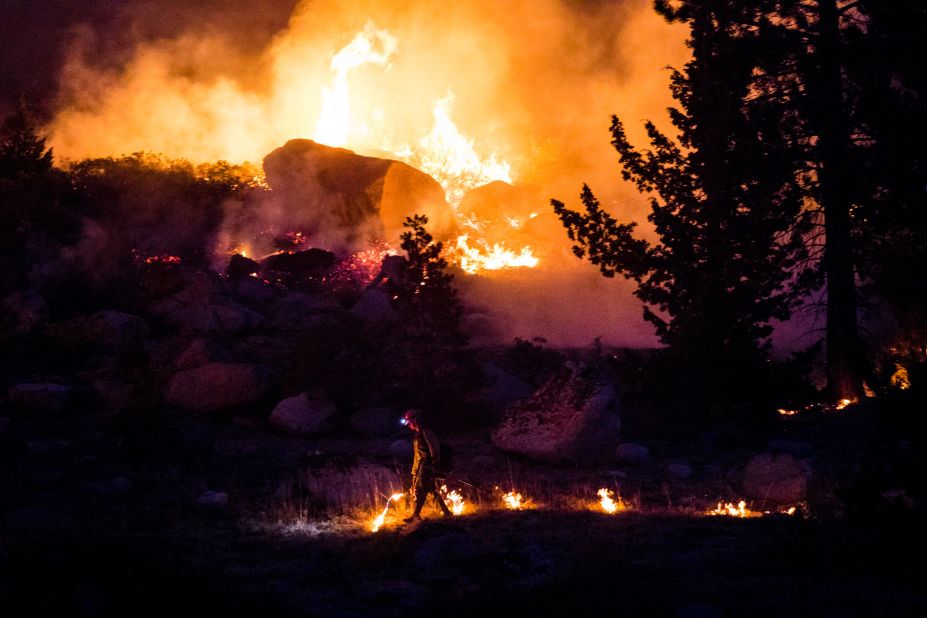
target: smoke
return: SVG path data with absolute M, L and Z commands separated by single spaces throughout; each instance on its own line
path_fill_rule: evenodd
M 489 307 L 505 325 L 506 335 L 543 336 L 559 343 L 584 344 L 598 334 L 611 343 L 637 344 L 652 340 L 651 329 L 642 322 L 640 308 L 624 281 L 603 280 L 595 268 L 570 255 L 568 240 L 550 214 L 549 197 L 575 203 L 583 181 L 589 183 L 602 202 L 618 219 L 645 222 L 646 201 L 618 176 L 617 157 L 609 143 L 609 115 L 615 112 L 624 120 L 632 140 L 643 143 L 642 122 L 649 118 L 666 127 L 664 108 L 671 104 L 666 65 L 681 66 L 687 59 L 684 28 L 665 24 L 652 10 L 650 0 L 584 2 L 561 0 L 462 1 L 442 4 L 425 0 L 306 0 L 296 7 L 286 27 L 257 52 L 254 38 L 227 19 L 215 19 L 163 39 L 146 38 L 133 45 L 124 63 L 103 63 L 95 53 L 100 44 L 94 31 L 84 31 L 75 38 L 60 74 L 57 112 L 48 128 L 57 156 L 69 159 L 147 151 L 198 162 L 221 160 L 256 162 L 291 138 L 312 137 L 323 105 L 322 89 L 332 84 L 331 58 L 371 22 L 395 38 L 396 48 L 386 63 L 356 66 L 350 76 L 352 115 L 364 120 L 363 136 L 346 146 L 367 153 L 398 148 L 422 138 L 431 129 L 433 102 L 454 93 L 453 119 L 480 152 L 509 162 L 514 182 L 538 188 L 538 210 L 550 217 L 544 234 L 546 259 L 530 284 L 463 286 L 469 301 Z M 270 203 L 259 224 L 281 225 L 287 214 Z

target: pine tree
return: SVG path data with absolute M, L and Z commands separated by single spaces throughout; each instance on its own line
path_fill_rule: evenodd
M 574 252 L 597 265 L 605 276 L 620 274 L 637 282 L 636 294 L 644 303 L 644 316 L 682 368 L 699 373 L 695 383 L 712 397 L 739 396 L 738 385 L 754 385 L 763 372 L 772 320 L 787 318 L 794 301 L 787 289 L 790 268 L 800 256 L 802 244 L 793 224 L 801 206 L 801 191 L 790 164 L 789 146 L 775 130 L 765 131 L 766 119 L 748 113 L 742 103 L 750 94 L 754 62 L 746 52 L 756 43 L 757 31 L 744 23 L 757 20 L 757 13 L 739 3 L 727 2 L 694 9 L 684 17 L 692 22 L 690 45 L 694 55 L 683 71 L 673 72 L 671 92 L 680 106 L 669 111 L 679 135 L 678 143 L 658 130 L 652 122 L 645 124 L 652 148 L 640 151 L 628 141 L 622 122 L 612 117 L 612 144 L 618 152 L 623 178 L 634 182 L 640 191 L 651 196 L 649 218 L 660 240 L 650 243 L 635 232 L 636 223 L 620 223 L 603 210 L 588 186 L 581 193 L 584 212 L 573 211 L 557 200 L 551 203 L 575 243 Z
M 53 159 L 53 153 L 51 148 L 46 147 L 46 139 L 38 133 L 35 123 L 26 109 L 22 107 L 6 118 L 0 130 L 0 179 L 13 179 L 21 175 L 29 175 L 45 173 L 52 169 Z
M 428 220 L 423 214 L 408 218 L 404 224 L 407 229 L 401 236 L 401 247 L 406 254 L 398 277 L 390 278 L 386 285 L 398 317 L 388 332 L 380 366 L 383 373 L 382 381 L 391 385 L 405 404 L 432 410 L 439 422 L 455 423 L 467 405 L 468 394 L 480 377 L 475 360 L 467 344 L 467 338 L 461 328 L 462 305 L 453 286 L 453 275 L 448 272 L 449 265 L 442 255 L 443 243 L 435 241 L 426 228 Z

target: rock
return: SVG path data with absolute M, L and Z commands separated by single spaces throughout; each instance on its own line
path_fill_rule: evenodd
M 793 503 L 801 500 L 805 497 L 811 473 L 810 467 L 804 462 L 794 459 L 791 455 L 785 454 L 775 455 L 767 453 L 755 456 L 748 462 L 744 470 L 743 489 L 747 497 L 767 503 L 784 504 Z
M 398 459 L 412 459 L 413 455 L 413 449 L 412 445 L 409 441 L 400 439 L 401 440 L 396 440 L 391 443 L 389 449 L 391 455 Z
M 93 382 L 93 389 L 95 394 L 110 412 L 120 413 L 130 408 L 137 402 L 139 397 L 136 387 L 131 383 L 114 380 L 104 379 L 100 379 Z
M 309 140 L 296 139 L 273 151 L 264 158 L 263 164 L 266 177 L 280 208 L 295 229 L 319 229 L 331 246 L 338 244 L 340 249 L 356 246 L 371 239 L 395 242 L 403 231 L 405 218 L 414 214 L 425 214 L 429 220 L 429 232 L 439 240 L 450 237 L 456 226 L 453 212 L 448 205 L 442 187 L 428 175 L 398 161 L 361 156 L 345 149 L 328 147 Z
M 334 462 L 321 467 L 314 466 L 304 468 L 298 472 L 299 486 L 301 490 L 321 499 L 334 508 L 355 508 L 360 504 L 370 504 L 382 508 L 384 502 L 383 495 L 389 495 L 400 490 L 400 481 L 393 469 L 368 462 L 361 462 L 354 465 L 347 465 L 343 462 Z
M 386 407 L 376 407 L 357 411 L 351 415 L 350 420 L 351 425 L 357 432 L 366 437 L 387 437 L 393 434 L 401 427 L 398 422 L 400 415 L 396 410 Z
M 650 454 L 649 448 L 645 446 L 631 443 L 620 443 L 615 451 L 615 459 L 621 463 L 632 465 L 643 465 L 649 460 Z
M 278 296 L 274 288 L 262 279 L 248 276 L 243 278 L 235 284 L 235 292 L 238 298 L 247 305 L 254 307 L 263 307 L 273 302 Z
M 251 405 L 260 400 L 268 389 L 267 371 L 263 366 L 245 363 L 211 363 L 200 367 L 179 372 L 169 380 L 164 397 L 167 403 L 190 411 L 203 412 L 213 412 Z
M 580 370 L 567 370 L 554 375 L 530 397 L 511 406 L 503 421 L 492 433 L 492 443 L 501 450 L 525 456 L 540 461 L 554 463 L 577 462 L 591 462 L 603 459 L 603 452 L 608 458 L 619 439 L 620 420 L 617 411 L 617 397 L 613 388 Z
M 494 414 L 500 415 L 517 401 L 529 396 L 534 392 L 534 388 L 526 382 L 491 363 L 487 363 L 483 365 L 484 372 L 491 381 L 490 386 L 483 390 L 482 399 L 489 403 L 491 409 Z
M 232 281 L 237 282 L 242 279 L 247 279 L 252 275 L 260 272 L 260 264 L 254 260 L 240 254 L 236 252 L 230 259 L 225 272 Z
M 335 254 L 319 248 L 311 248 L 307 250 L 276 253 L 263 260 L 262 264 L 264 272 L 278 272 L 298 274 L 313 276 L 320 276 L 330 272 L 336 260 Z
M 229 299 L 224 295 L 221 283 L 206 274 L 198 274 L 187 286 L 170 296 L 151 305 L 149 310 L 154 315 L 188 334 L 238 333 L 259 326 L 262 320 L 261 315 L 254 311 Z
M 106 351 L 113 353 L 122 353 L 143 348 L 143 343 L 149 332 L 148 326 L 141 317 L 126 313 L 115 311 L 101 311 L 90 316 L 88 326 L 91 335 L 96 344 Z
M 69 401 L 72 390 L 68 385 L 53 383 L 26 383 L 14 386 L 9 390 L 8 398 L 11 405 L 24 411 L 56 414 L 62 412 Z
M 504 241 L 508 247 L 537 246 L 538 234 L 541 228 L 552 223 L 553 216 L 543 209 L 538 209 L 538 204 L 544 203 L 543 196 L 524 186 L 515 186 L 502 181 L 495 181 L 473 189 L 464 195 L 457 209 L 461 219 L 475 218 L 481 222 L 481 235 L 490 245 Z
M 303 293 L 289 293 L 273 304 L 268 314 L 268 326 L 280 330 L 298 330 L 316 326 L 322 322 L 321 317 L 326 321 L 330 319 L 327 314 L 340 310 L 340 306 L 332 300 Z
M 197 501 L 197 506 L 205 509 L 214 510 L 223 510 L 229 505 L 229 494 L 226 492 L 213 491 L 209 490 L 201 494 Z
M 693 472 L 692 468 L 687 463 L 681 462 L 670 462 L 663 469 L 665 475 L 669 477 L 681 480 L 685 480 L 692 476 Z
M 331 432 L 334 428 L 335 415 L 337 411 L 334 403 L 328 397 L 303 393 L 297 396 L 285 399 L 276 405 L 269 419 L 270 424 L 291 433 L 304 436 L 319 435 Z
M 192 369 L 213 363 L 226 363 L 232 360 L 231 354 L 223 347 L 217 343 L 204 338 L 196 338 L 176 358 L 174 365 L 178 370 Z
M 389 296 L 385 291 L 375 288 L 370 288 L 365 291 L 357 302 L 350 308 L 350 313 L 360 320 L 370 323 L 380 323 L 393 321 L 398 317 L 392 306 Z

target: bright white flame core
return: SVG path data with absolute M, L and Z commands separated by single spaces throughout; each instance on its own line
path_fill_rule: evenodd
M 331 87 L 322 87 L 322 107 L 313 136 L 314 141 L 337 147 L 346 145 L 352 133 L 351 103 L 348 76 L 350 71 L 365 64 L 386 65 L 397 48 L 397 40 L 388 31 L 376 28 L 372 21 L 368 21 L 364 28 L 349 44 L 333 55 L 331 62 L 333 75 Z

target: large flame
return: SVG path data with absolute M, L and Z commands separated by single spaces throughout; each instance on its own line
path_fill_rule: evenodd
M 481 239 L 475 240 L 475 246 L 471 246 L 469 239 L 470 234 L 462 234 L 456 240 L 456 251 L 451 252 L 461 269 L 468 273 L 473 274 L 482 271 L 490 271 L 508 268 L 528 267 L 533 269 L 539 262 L 528 245 L 524 247 L 518 253 L 508 248 L 502 243 L 496 243 L 490 246 L 487 242 Z
M 418 149 L 411 152 L 411 161 L 440 182 L 444 188 L 449 202 L 453 205 L 459 203 L 466 191 L 481 185 L 497 180 L 512 182 L 512 171 L 509 162 L 498 160 L 495 152 L 484 158 L 477 153 L 474 141 L 463 134 L 451 117 L 455 95 L 449 91 L 446 96 L 435 101 L 433 109 L 433 117 L 434 123 L 431 131 L 418 142 Z
M 350 138 L 355 137 L 359 129 L 352 124 L 351 109 L 351 101 L 348 76 L 352 70 L 366 64 L 385 65 L 396 50 L 397 40 L 387 30 L 377 28 L 372 21 L 368 21 L 363 30 L 356 35 L 352 41 L 333 56 L 331 62 L 331 68 L 333 75 L 331 86 L 322 88 L 322 107 L 312 139 L 327 145 L 339 147 L 347 145 Z
M 363 30 L 349 43 L 333 55 L 331 62 L 332 80 L 330 85 L 322 88 L 322 107 L 312 139 L 330 146 L 363 145 L 386 151 L 429 174 L 440 183 L 450 204 L 455 207 L 469 190 L 496 180 L 512 182 L 512 168 L 508 162 L 500 159 L 495 152 L 483 157 L 478 153 L 475 141 L 464 134 L 451 117 L 455 95 L 449 90 L 445 96 L 434 101 L 432 110 L 433 122 L 431 130 L 412 145 L 393 146 L 388 138 L 373 129 L 374 125 L 383 123 L 382 110 L 377 110 L 373 119 L 358 119 L 353 117 L 349 75 L 353 70 L 366 64 L 386 66 L 397 48 L 397 39 L 384 29 L 379 29 L 369 20 Z M 491 244 L 477 237 L 471 245 L 468 234 L 460 235 L 448 255 L 466 272 L 472 273 L 510 268 L 534 267 L 539 263 L 530 247 L 522 247 L 518 253 L 501 243 Z M 508 225 L 518 230 L 524 223 L 507 217 Z

